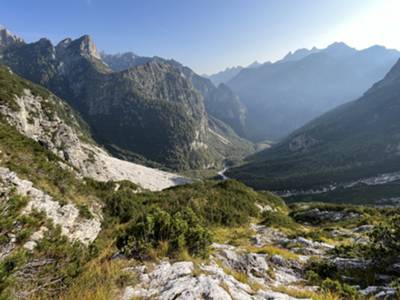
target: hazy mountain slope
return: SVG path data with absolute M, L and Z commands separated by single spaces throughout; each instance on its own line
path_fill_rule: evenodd
M 208 76 L 203 76 L 209 79 L 213 82 L 213 84 L 217 86 L 222 83 L 226 83 L 228 82 L 237 75 L 238 75 L 241 70 L 245 68 L 241 66 L 236 66 L 238 67 L 232 67 Z
M 400 90 L 400 60 L 391 70 L 382 81 L 377 83 L 358 100 L 343 105 L 323 115 L 292 134 L 279 144 L 252 157 L 253 162 L 229 171 L 229 175 L 239 179 L 257 188 L 266 188 L 275 190 L 308 191 L 309 195 L 314 190 L 328 191 L 334 188 L 352 188 L 357 186 L 382 184 L 399 180 L 400 164 Z M 390 173 L 384 176 L 380 176 L 385 173 Z
M 257 61 L 255 61 L 246 67 L 239 66 L 227 68 L 225 70 L 209 75 L 203 75 L 203 77 L 210 79 L 216 87 L 222 83 L 225 84 L 227 83 L 236 76 L 244 69 L 248 68 L 250 69 L 254 68 L 254 69 L 259 67 L 263 65 Z
M 209 133 L 208 138 L 208 143 L 213 145 L 217 151 L 221 155 L 221 159 L 225 161 L 240 161 L 250 153 L 254 153 L 256 150 L 256 146 L 250 142 L 238 136 L 232 128 L 225 123 L 209 115 L 208 122 L 208 129 Z
M 187 180 L 177 175 L 149 168 L 143 166 L 120 160 L 110 156 L 106 151 L 97 146 L 91 138 L 85 125 L 65 103 L 47 91 L 11 73 L 7 68 L 0 66 L 0 115 L 2 119 L 12 125 L 22 134 L 38 142 L 50 151 L 75 168 L 78 173 L 84 176 L 103 181 L 114 180 L 129 180 L 147 189 L 158 190 L 178 184 L 187 182 Z
M 245 69 L 228 83 L 232 90 L 239 95 L 248 112 L 246 127 L 247 136 L 253 140 L 274 139 L 280 139 L 302 125 L 323 113 L 339 105 L 357 98 L 375 82 L 383 78 L 399 57 L 399 52 L 376 46 L 360 51 L 351 48 L 342 43 L 336 43 L 311 55 L 308 51 L 306 57 L 299 59 L 288 59 L 272 64 L 265 64 L 256 69 Z
M 227 124 L 240 136 L 243 137 L 245 136 L 244 128 L 246 120 L 247 111 L 243 104 L 241 103 L 240 99 L 236 94 L 232 92 L 230 88 L 224 84 L 220 84 L 217 88 L 212 91 L 205 100 L 205 104 L 207 111 L 210 115 L 215 117 Z
M 166 61 L 182 72 L 185 76 L 201 94 L 203 97 L 206 110 L 208 114 L 222 121 L 234 129 L 234 130 L 239 136 L 244 137 L 244 122 L 247 117 L 247 112 L 238 96 L 226 85 L 220 85 L 215 87 L 211 80 L 198 75 L 191 69 L 173 60 Z

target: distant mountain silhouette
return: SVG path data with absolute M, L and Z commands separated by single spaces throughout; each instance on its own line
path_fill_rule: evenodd
M 235 77 L 226 84 L 237 93 L 248 112 L 247 121 L 245 127 L 246 136 L 255 141 L 267 139 L 280 139 L 319 115 L 339 105 L 357 98 L 375 82 L 382 79 L 400 56 L 400 52 L 379 46 L 375 46 L 359 51 L 342 43 L 335 43 L 324 49 L 318 49 L 314 48 L 310 50 L 302 49 L 289 54 L 282 60 L 272 64 L 265 64 L 255 69 L 244 69 Z
M 362 191 L 377 180 L 358 181 L 362 179 L 376 177 L 387 173 L 400 172 L 400 60 L 388 74 L 371 88 L 360 99 L 345 104 L 323 115 L 294 132 L 280 143 L 270 149 L 261 152 L 250 158 L 251 162 L 246 165 L 230 170 L 228 175 L 239 179 L 256 188 L 282 191 L 289 190 L 320 190 L 330 186 L 341 185 L 348 188 L 357 188 L 357 197 L 366 196 Z M 390 175 L 381 178 L 378 186 L 382 190 L 385 182 L 390 182 Z M 386 52 L 379 48 L 372 48 L 361 53 L 366 56 L 370 56 L 372 51 Z M 379 195 L 387 197 L 393 196 L 386 190 Z M 398 184 L 390 188 L 398 194 Z M 332 194 L 329 199 L 336 199 Z M 338 193 L 339 189 L 334 192 Z

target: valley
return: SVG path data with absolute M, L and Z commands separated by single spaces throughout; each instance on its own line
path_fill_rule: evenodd
M 0 300 L 137 300 L 141 299 L 186 300 L 395 300 L 400 298 L 400 51 L 378 45 L 352 47 L 341 41 L 324 46 L 298 49 L 272 61 L 247 63 L 239 57 L 264 51 L 259 35 L 245 54 L 246 42 L 229 41 L 244 24 L 238 14 L 230 17 L 240 26 L 224 28 L 213 23 L 212 18 L 221 3 L 206 4 L 207 18 L 189 34 L 179 35 L 193 15 L 192 9 L 173 11 L 174 1 L 145 4 L 137 1 L 115 17 L 115 8 L 128 4 L 88 1 L 72 3 L 81 9 L 53 11 L 58 20 L 44 19 L 49 34 L 41 38 L 35 33 L 21 30 L 21 37 L 0 25 Z M 190 57 L 211 51 L 221 61 L 200 62 L 205 65 L 213 63 L 212 72 L 203 72 Z M 70 19 L 82 26 L 74 31 L 50 31 Z M 136 25 L 142 15 L 146 16 L 143 32 L 152 27 L 153 34 L 139 35 Z M 268 54 L 286 47 L 271 40 Z M 160 9 L 169 16 L 167 20 L 152 18 Z M 237 4 L 232 2 L 222 10 L 228 15 Z M 216 70 L 235 57 L 235 66 Z M 96 13 L 103 6 L 107 7 L 98 23 Z M 172 23 L 175 27 L 173 37 L 167 32 Z M 218 49 L 226 44 L 231 46 L 221 54 Z M 293 12 L 285 7 L 285 19 Z M 219 31 L 231 31 L 230 37 Z M 214 33 L 219 38 L 211 43 Z

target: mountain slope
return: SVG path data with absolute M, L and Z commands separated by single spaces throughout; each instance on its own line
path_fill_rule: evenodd
M 334 43 L 325 49 L 296 52 L 281 61 L 271 64 L 265 64 L 256 69 L 245 69 L 229 82 L 228 86 L 239 95 L 242 102 L 247 108 L 248 114 L 246 126 L 247 136 L 255 141 L 266 139 L 281 139 L 291 132 L 325 112 L 339 105 L 357 98 L 375 82 L 382 79 L 400 56 L 399 52 L 377 46 L 358 51 L 342 43 Z
M 96 145 L 91 138 L 87 127 L 73 111 L 64 102 L 45 90 L 11 73 L 6 67 L 0 66 L 0 115 L 3 121 L 13 126 L 22 134 L 38 142 L 61 159 L 74 168 L 80 175 L 102 181 L 115 180 L 129 180 L 147 189 L 158 190 L 171 186 L 187 182 L 183 177 L 117 159 L 111 156 L 103 149 Z
M 265 188 L 282 191 L 288 190 L 297 193 L 310 194 L 348 188 L 365 187 L 399 181 L 400 167 L 400 121 L 398 117 L 400 113 L 400 60 L 386 76 L 383 80 L 377 83 L 358 100 L 343 105 L 323 115 L 292 134 L 279 144 L 252 157 L 253 162 L 229 171 L 229 175 L 239 179 L 257 188 Z M 388 192 L 385 197 L 390 197 Z
M 233 128 L 239 136 L 244 137 L 244 122 L 246 118 L 246 111 L 238 96 L 230 90 L 230 88 L 225 85 L 219 86 L 220 85 L 214 86 L 211 80 L 198 75 L 191 69 L 174 60 L 168 60 L 158 57 L 144 57 L 138 56 L 130 52 L 114 55 L 102 54 L 103 60 L 115 71 L 119 71 L 126 70 L 133 67 L 153 61 L 160 61 L 169 64 L 183 74 L 187 80 L 189 80 L 197 91 L 201 94 L 204 100 L 205 108 L 208 114 L 222 121 Z M 228 110 L 227 114 L 224 110 Z
M 213 84 L 217 86 L 222 83 L 226 83 L 230 81 L 233 78 L 240 73 L 240 71 L 244 69 L 242 66 L 239 66 L 235 67 L 227 68 L 224 70 L 208 76 L 205 77 L 209 79 L 213 82 Z

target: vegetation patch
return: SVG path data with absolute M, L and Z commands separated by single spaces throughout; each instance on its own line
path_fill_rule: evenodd
M 301 225 L 297 223 L 289 216 L 288 215 L 281 212 L 280 212 L 267 211 L 262 214 L 262 219 L 261 224 L 266 226 L 268 227 L 272 227 L 280 229 L 286 229 L 295 232 L 299 231 L 301 229 Z
M 150 257 L 151 251 L 155 248 L 162 247 L 165 249 L 164 253 L 171 255 L 187 249 L 191 255 L 200 256 L 204 257 L 207 253 L 207 248 L 211 242 L 211 237 L 207 229 L 203 226 L 198 218 L 191 209 L 185 209 L 173 215 L 158 208 L 154 208 L 147 212 L 142 214 L 136 219 L 129 224 L 127 228 L 117 241 L 117 247 L 120 248 L 125 255 L 139 259 L 145 259 Z

